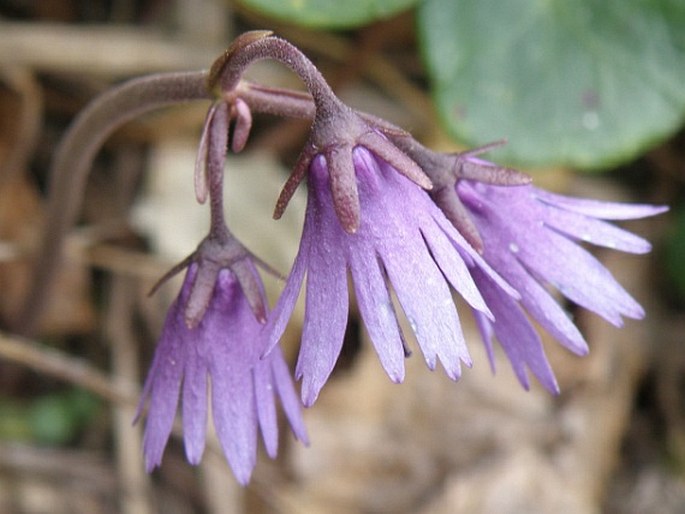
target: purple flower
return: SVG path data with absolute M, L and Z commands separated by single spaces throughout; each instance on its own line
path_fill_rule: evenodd
M 185 449 L 188 461 L 198 465 L 204 450 L 207 416 L 208 387 L 211 383 L 212 414 L 216 433 L 235 476 L 241 484 L 246 484 L 256 463 L 257 433 L 260 429 L 268 455 L 274 459 L 278 445 L 278 431 L 274 393 L 278 395 L 295 436 L 306 443 L 307 436 L 301 415 L 300 405 L 285 361 L 279 348 L 274 348 L 265 359 L 259 359 L 265 348 L 263 332 L 234 272 L 228 269 L 221 269 L 216 276 L 208 302 L 198 323 L 189 329 L 187 306 L 201 273 L 197 270 L 204 265 L 193 262 L 188 269 L 181 292 L 169 310 L 149 374 L 146 380 L 139 408 L 139 414 L 148 397 L 150 401 L 144 438 L 144 452 L 148 472 L 160 464 L 171 431 L 180 395 L 182 398 L 182 412 Z M 257 271 L 247 258 L 240 262 L 244 272 L 246 265 L 257 278 Z M 260 289 L 261 298 L 265 300 L 264 291 Z
M 384 161 L 362 146 L 358 146 L 351 152 L 360 207 L 359 227 L 352 233 L 345 230 L 336 213 L 326 158 L 320 154 L 312 160 L 308 176 L 308 203 L 300 248 L 284 290 L 267 325 L 270 332 L 270 346 L 277 342 L 284 330 L 298 296 L 305 274 L 307 278 L 305 316 L 300 353 L 296 369 L 296 378 L 302 378 L 302 398 L 307 407 L 314 402 L 332 370 L 340 352 L 348 316 L 348 270 L 351 275 L 357 302 L 364 322 L 384 369 L 394 382 L 403 381 L 406 344 L 399 326 L 386 279 L 391 283 L 430 369 L 434 369 L 438 358 L 452 379 L 460 377 L 460 362 L 471 365 L 448 282 L 460 293 L 471 306 L 487 317 L 491 315 L 469 274 L 469 267 L 477 267 L 499 287 L 516 295 L 482 260 L 453 227 L 424 191 Z
M 667 208 L 647 205 L 633 205 L 572 198 L 553 194 L 531 186 L 504 187 L 464 180 L 457 184 L 457 192 L 473 219 L 483 242 L 485 260 L 521 294 L 520 302 L 513 299 L 478 268 L 472 270 L 473 278 L 495 318 L 494 322 L 475 313 L 494 369 L 492 335 L 496 336 L 506 353 L 520 382 L 528 389 L 526 366 L 534 373 L 545 387 L 554 392 L 559 392 L 556 380 L 543 350 L 540 338 L 528 319 L 526 312 L 566 348 L 579 355 L 587 354 L 588 348 L 582 335 L 567 314 L 548 292 L 546 286 L 551 285 L 569 300 L 598 314 L 616 326 L 622 326 L 622 317 L 641 318 L 645 315 L 641 307 L 621 286 L 601 263 L 580 245 L 580 241 L 636 254 L 647 253 L 652 248 L 647 241 L 602 220 L 618 220 L 642 218 L 663 212 Z

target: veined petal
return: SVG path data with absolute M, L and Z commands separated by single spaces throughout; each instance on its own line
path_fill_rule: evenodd
M 148 393 L 150 398 L 149 413 L 145 427 L 143 446 L 147 471 L 149 472 L 161 464 L 162 457 L 172 428 L 178 404 L 184 364 L 183 352 L 183 342 L 180 330 L 185 329 L 182 310 L 176 302 L 169 311 L 152 366 L 145 383 L 142 403 Z
M 138 415 L 147 396 L 151 398 L 144 443 L 147 469 L 151 470 L 159 464 L 173 424 L 182 382 L 184 438 L 187 458 L 193 464 L 199 463 L 205 446 L 207 412 L 208 378 L 211 382 L 213 420 L 217 435 L 229 463 L 238 481 L 243 485 L 248 482 L 256 462 L 257 432 L 261 429 L 267 453 L 274 458 L 278 447 L 278 427 L 273 390 L 276 386 L 286 405 L 287 413 L 297 437 L 307 439 L 297 402 L 292 400 L 292 383 L 284 363 L 278 374 L 272 373 L 272 363 L 283 359 L 280 350 L 260 361 L 266 347 L 266 338 L 237 275 L 230 268 L 221 268 L 213 260 L 210 265 L 215 282 L 207 285 L 212 291 L 202 317 L 194 328 L 188 328 L 186 321 L 186 303 L 205 262 L 194 254 L 194 261 L 189 267 L 181 292 L 170 309 L 145 387 Z M 256 282 L 252 291 L 257 301 L 266 304 L 263 284 Z M 258 276 L 251 261 L 242 270 Z
M 633 204 L 601 201 L 590 199 L 569 197 L 552 193 L 536 188 L 532 188 L 534 196 L 545 203 L 577 213 L 596 218 L 607 220 L 623 220 L 636 219 L 653 216 L 664 212 L 668 210 L 668 206 L 660 206 L 641 204 Z
M 367 203 L 371 204 L 372 200 L 376 200 L 375 211 L 371 212 L 375 219 L 382 220 L 383 228 L 376 237 L 380 240 L 382 234 L 397 233 L 401 240 L 405 238 L 404 232 L 413 226 L 418 227 L 425 239 L 423 246 L 427 245 L 433 253 L 432 257 L 453 286 L 465 299 L 471 305 L 489 315 L 489 312 L 468 274 L 464 275 L 464 265 L 468 266 L 479 265 L 506 291 L 517 299 L 519 294 L 494 271 L 456 230 L 425 192 L 417 188 L 406 178 L 397 174 L 387 163 L 374 161 L 372 156 L 368 156 L 372 163 L 366 166 L 376 168 L 386 181 L 385 188 L 390 191 L 380 200 L 369 199 Z M 387 227 L 392 216 L 397 216 L 396 227 Z M 360 158 L 366 155 L 360 152 Z
M 385 162 L 377 160 L 370 152 L 362 148 L 356 151 L 360 198 L 363 202 L 363 218 L 357 238 L 364 237 L 373 244 L 374 252 L 362 244 L 349 250 L 351 254 L 357 252 L 360 259 L 375 260 L 378 256 L 389 277 L 404 311 L 416 335 L 429 368 L 434 369 L 437 356 L 443 363 L 449 376 L 456 379 L 460 374 L 459 359 L 470 362 L 461 331 L 453 300 L 445 279 L 427 248 L 421 229 L 435 225 L 434 221 L 422 208 L 432 205 L 427 195 L 405 177 L 400 175 Z M 416 296 L 424 296 L 421 300 L 415 302 Z
M 561 233 L 580 240 L 600 246 L 631 253 L 643 254 L 651 251 L 651 244 L 644 239 L 607 222 L 562 209 L 551 207 L 541 203 L 539 205 L 541 218 L 546 225 Z
M 546 281 L 559 289 L 561 293 L 574 302 L 595 312 L 617 326 L 622 326 L 621 315 L 637 318 L 643 317 L 644 311 L 617 282 L 605 267 L 585 250 L 565 236 L 545 226 L 535 199 L 536 192 L 529 185 L 516 188 L 521 194 L 517 195 L 500 187 L 494 186 L 460 184 L 460 194 L 465 194 L 465 200 L 469 205 L 473 203 L 472 195 L 478 198 L 478 208 L 474 215 L 478 226 L 485 238 L 490 237 L 492 242 L 486 244 L 486 257 L 492 261 L 498 253 L 510 251 L 536 279 Z M 506 204 L 510 210 L 501 209 L 500 204 Z M 501 272 L 506 273 L 504 265 Z M 512 216 L 517 220 L 513 223 Z
M 532 371 L 544 386 L 554 394 L 559 394 L 559 388 L 550 365 L 545 355 L 540 338 L 517 302 L 507 295 L 502 293 L 481 270 L 477 269 L 473 272 L 478 285 L 495 316 L 496 321 L 493 326 L 496 337 L 502 346 L 520 382 L 526 390 L 530 387 L 526 371 L 527 366 Z
M 432 213 L 433 218 L 450 240 L 468 267 L 476 266 L 485 271 L 500 288 L 515 299 L 519 299 L 521 294 L 514 288 L 502 277 L 500 273 L 492 268 L 490 264 L 477 253 L 442 214 L 440 211 Z
M 321 389 L 332 371 L 341 350 L 347 323 L 349 298 L 347 292 L 346 267 L 341 255 L 334 250 L 327 241 L 319 241 L 319 245 L 313 245 L 310 249 L 310 265 L 307 276 L 305 315 L 301 346 L 295 374 L 296 378 L 302 378 L 302 398 L 305 406 L 311 406 L 315 401 Z
M 310 444 L 302 415 L 301 403 L 295 390 L 286 361 L 279 346 L 276 346 L 266 358 L 270 361 L 273 378 L 273 382 L 281 402 L 284 411 L 296 438 L 306 444 Z
M 644 316 L 644 312 L 637 302 L 623 289 L 604 266 L 588 252 L 559 234 L 550 231 L 539 244 L 522 245 L 518 256 L 525 266 L 537 276 L 551 284 L 572 301 L 600 315 L 616 326 L 623 326 L 621 315 L 639 319 Z
M 470 306 L 492 319 L 492 315 L 470 274 L 466 265 L 444 232 L 434 225 L 426 224 L 422 229 L 423 236 L 437 264 L 454 289 L 463 297 Z
M 258 336 L 260 328 L 234 274 L 228 270 L 222 270 L 218 275 L 214 296 L 203 322 L 204 335 L 211 344 L 211 353 L 207 357 L 211 378 L 213 419 L 216 433 L 228 461 L 238 481 L 246 485 L 256 462 L 257 431 L 258 423 L 252 369 L 258 361 L 263 345 Z
M 586 355 L 589 350 L 584 338 L 569 316 L 544 288 L 535 279 L 531 277 L 525 269 L 516 262 L 512 264 L 518 268 L 516 272 L 521 274 L 519 279 L 511 279 L 512 283 L 520 284 L 519 288 L 522 292 L 522 304 L 534 319 L 555 339 L 571 351 L 578 355 Z
M 307 222 L 305 222 L 305 227 L 303 231 L 299 249 L 292 268 L 288 276 L 285 287 L 280 296 L 263 329 L 264 332 L 267 336 L 267 341 L 264 353 L 267 354 L 277 345 L 285 330 L 297 302 L 307 266 L 309 258 L 309 252 L 311 241 L 311 237 L 310 232 L 307 228 Z M 307 211 L 309 214 L 309 207 Z
M 260 360 L 254 367 L 252 371 L 255 393 L 255 397 L 257 416 L 263 439 L 267 453 L 272 459 L 276 457 L 278 450 L 278 425 L 272 379 L 271 367 L 269 360 Z
M 239 483 L 246 485 L 249 481 L 253 469 L 256 463 L 257 437 L 257 417 L 255 405 L 255 398 L 250 370 L 241 369 L 237 370 L 231 369 L 217 370 L 212 371 L 212 407 L 214 423 L 217 436 L 231 468 Z
M 427 251 L 420 234 L 414 234 L 413 241 L 409 241 L 402 255 L 398 255 L 395 248 L 388 246 L 379 248 L 379 254 L 407 318 L 416 336 L 429 368 L 434 370 L 436 363 L 436 357 L 440 359 L 448 375 L 453 379 L 457 379 L 461 373 L 460 360 L 470 366 L 471 361 L 463 336 L 453 300 L 444 278 Z
M 585 355 L 588 351 L 587 344 L 577 328 L 572 322 L 564 311 L 545 289 L 518 260 L 517 255 L 520 250 L 512 251 L 506 235 L 492 230 L 484 230 L 483 234 L 487 247 L 497 249 L 488 253 L 488 258 L 492 266 L 503 271 L 506 280 L 521 293 L 521 303 L 536 320 L 556 339 L 570 350 L 579 355 Z
M 194 465 L 199 464 L 205 447 L 205 438 L 207 427 L 207 381 L 208 365 L 197 356 L 197 346 L 199 342 L 193 337 L 188 337 L 187 345 L 185 371 L 183 382 L 183 391 L 182 412 L 184 443 L 187 460 Z M 197 329 L 187 332 L 196 336 Z
M 369 250 L 360 255 L 361 252 L 352 252 L 350 256 L 350 268 L 353 280 L 357 302 L 365 325 L 384 369 L 392 381 L 399 383 L 404 380 L 404 351 L 398 322 L 383 273 L 373 251 Z M 374 256 L 369 259 L 368 255 Z

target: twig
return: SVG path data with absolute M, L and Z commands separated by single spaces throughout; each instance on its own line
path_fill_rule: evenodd
M 110 401 L 120 404 L 137 405 L 137 391 L 132 388 L 123 387 L 113 383 L 106 374 L 89 365 L 87 361 L 73 357 L 54 349 L 27 339 L 0 333 L 0 357 L 26 366 L 34 370 L 76 385 L 92 392 Z
M 7 443 L 3 441 L 0 445 L 0 468 L 5 479 L 7 470 L 13 470 L 20 474 L 34 477 L 58 477 L 64 481 L 79 484 L 81 491 L 96 488 L 102 491 L 113 491 L 116 486 L 116 481 L 106 461 L 94 456 L 92 451 L 79 451 L 72 449 L 40 448 L 12 443 Z
M 7 334 L 0 332 L 0 358 L 26 366 L 33 370 L 78 386 L 116 404 L 134 407 L 138 405 L 139 391 L 131 387 L 127 387 L 113 383 L 109 376 L 93 367 L 82 359 L 76 358 L 54 349 L 22 337 Z M 207 445 L 207 451 L 219 456 L 223 454 L 217 442 L 210 439 Z M 176 420 L 172 432 L 175 437 L 182 439 L 182 424 Z
M 124 26 L 98 25 L 82 26 L 12 22 L 0 22 L 0 62 L 24 66 L 34 70 L 120 77 L 153 72 L 196 68 L 197 64 L 207 61 L 207 57 L 220 53 L 222 48 L 210 48 L 178 43 L 149 28 L 137 28 Z
M 152 512 L 150 501 L 150 481 L 144 470 L 141 448 L 142 438 L 140 425 L 131 426 L 131 421 L 135 415 L 135 408 L 130 405 L 114 405 L 114 419 L 113 426 L 116 448 L 117 466 L 122 487 L 121 510 L 127 514 L 146 514 Z M 105 328 L 106 335 L 110 343 L 114 376 L 112 382 L 123 389 L 133 388 L 137 382 L 139 365 L 135 341 L 131 330 L 133 299 L 132 290 L 133 282 L 127 277 L 113 276 Z
M 127 276 L 147 280 L 153 283 L 174 264 L 168 261 L 141 251 L 132 250 L 111 244 L 104 243 L 95 245 L 89 249 L 83 257 L 83 261 L 90 266 Z

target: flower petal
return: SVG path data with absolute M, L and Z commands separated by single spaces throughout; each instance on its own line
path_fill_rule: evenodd
M 264 354 L 268 354 L 277 345 L 285 330 L 297 302 L 307 266 L 309 258 L 309 252 L 311 237 L 306 220 L 303 231 L 299 249 L 292 268 L 289 274 L 284 288 L 273 310 L 270 314 L 266 323 L 263 328 L 263 332 L 267 335 L 267 341 Z M 309 214 L 309 207 L 307 210 Z
M 466 301 L 473 308 L 484 313 L 487 317 L 493 317 L 480 293 L 459 253 L 455 250 L 453 245 L 445 233 L 437 225 L 427 224 L 422 227 L 422 234 L 434 258 L 440 269 L 452 286 Z
M 302 398 L 305 406 L 311 406 L 331 373 L 341 350 L 347 323 L 348 311 L 348 303 L 346 267 L 341 255 L 335 251 L 328 241 L 324 240 L 310 248 L 310 260 L 307 281 L 305 315 L 301 346 L 295 374 L 296 378 L 302 378 Z
M 277 345 L 267 357 L 270 361 L 273 378 L 273 382 L 280 398 L 283 409 L 294 433 L 295 437 L 306 445 L 309 444 L 309 441 L 305 425 L 303 420 L 300 400 L 295 390 L 288 366 L 283 356 L 282 350 Z
M 651 251 L 651 244 L 644 239 L 614 225 L 570 211 L 538 204 L 541 210 L 540 215 L 546 225 L 565 235 L 593 244 L 630 253 L 643 254 Z
M 200 342 L 196 340 L 198 329 L 188 331 L 186 350 L 183 384 L 182 418 L 185 449 L 187 460 L 194 465 L 199 464 L 205 447 L 205 438 L 207 427 L 207 375 L 208 369 L 206 362 L 202 362 L 197 354 L 197 346 Z
M 543 287 L 534 279 L 528 273 L 524 268 L 519 266 L 520 279 L 511 278 L 511 282 L 517 286 L 522 293 L 522 304 L 533 318 L 555 339 L 571 351 L 578 355 L 586 355 L 589 351 L 586 341 L 569 316 Z
M 416 336 L 429 368 L 434 370 L 436 363 L 436 357 L 440 359 L 448 375 L 453 379 L 457 379 L 461 373 L 460 360 L 470 366 L 471 360 L 463 336 L 453 300 L 444 278 L 429 254 L 420 235 L 416 234 L 411 240 L 406 240 L 406 246 L 402 255 L 398 255 L 392 245 L 382 245 L 378 250 L 383 263 L 407 318 Z
M 276 457 L 278 450 L 278 424 L 273 389 L 271 368 L 269 360 L 260 360 L 254 367 L 252 372 L 255 394 L 257 416 L 267 454 L 272 459 Z M 269 355 L 268 359 L 272 359 L 272 355 Z
M 638 319 L 644 317 L 644 312 L 637 302 L 627 293 L 600 262 L 586 251 L 564 237 L 548 230 L 545 238 L 535 244 L 524 244 L 520 250 L 519 257 L 525 266 L 537 276 L 551 284 L 572 301 L 600 315 L 616 326 L 623 326 L 621 315 Z
M 488 252 L 488 259 L 493 267 L 502 271 L 505 278 L 515 289 L 521 293 L 521 303 L 536 320 L 556 339 L 570 350 L 579 355 L 585 355 L 588 351 L 587 344 L 582 335 L 563 310 L 547 291 L 530 273 L 517 258 L 517 254 L 520 250 L 513 251 L 508 246 L 508 239 L 503 239 L 504 235 L 498 232 L 484 229 L 483 233 L 487 248 L 496 248 L 497 251 Z
M 184 328 L 183 315 L 177 302 L 170 308 L 151 368 L 145 383 L 144 390 L 149 392 L 150 400 L 149 412 L 145 427 L 143 446 L 147 471 L 149 472 L 161 464 L 162 457 L 172 428 L 178 404 L 184 363 L 182 352 L 184 342 L 179 334 Z
M 504 349 L 519 380 L 525 389 L 529 389 L 529 383 L 526 371 L 527 366 L 547 389 L 555 394 L 559 394 L 559 388 L 550 365 L 545 355 L 540 338 L 517 302 L 502 292 L 481 270 L 475 269 L 474 276 L 480 289 L 493 312 L 496 320 L 493 325 L 496 337 Z
M 621 220 L 636 219 L 653 216 L 664 212 L 668 210 L 668 206 L 660 206 L 641 204 L 633 204 L 601 201 L 590 199 L 569 197 L 552 193 L 536 188 L 532 188 L 535 196 L 540 200 L 548 204 L 574 212 L 595 218 L 607 220 Z
M 249 481 L 253 469 L 256 463 L 257 437 L 257 418 L 255 404 L 255 398 L 250 371 L 232 366 L 228 369 L 212 369 L 212 407 L 215 430 L 224 453 L 239 483 L 246 485 Z
M 398 383 L 404 380 L 404 356 L 403 345 L 397 318 L 389 293 L 385 279 L 377 259 L 367 257 L 375 255 L 371 249 L 363 253 L 359 251 L 351 252 L 350 259 L 350 267 L 354 285 L 356 298 L 364 323 L 384 369 L 392 381 Z
M 565 236 L 545 226 L 536 200 L 538 191 L 528 185 L 515 188 L 518 194 L 506 188 L 481 184 L 460 184 L 459 190 L 468 205 L 475 206 L 474 218 L 486 241 L 486 256 L 493 264 L 497 258 L 496 254 L 508 253 L 513 254 L 537 280 L 542 280 L 551 284 L 572 301 L 595 312 L 617 326 L 622 326 L 621 315 L 637 318 L 643 317 L 644 311 L 619 284 L 602 264 L 585 250 Z M 502 262 L 497 265 L 502 273 L 506 273 L 506 263 Z M 507 210 L 502 209 L 500 205 L 507 205 Z

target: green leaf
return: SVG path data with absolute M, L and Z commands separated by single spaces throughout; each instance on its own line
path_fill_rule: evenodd
M 326 28 L 333 29 L 352 28 L 370 23 L 377 20 L 384 19 L 414 6 L 420 0 L 240 0 L 244 5 L 269 16 L 298 25 L 316 28 Z
M 74 438 L 79 431 L 97 411 L 99 405 L 97 400 L 91 393 L 78 389 L 74 389 L 64 392 L 44 395 L 34 400 L 27 411 L 27 418 L 34 439 L 41 444 L 58 445 L 67 443 Z
M 679 129 L 685 117 L 685 2 L 680 0 L 444 0 L 426 0 L 419 6 L 418 25 L 422 48 L 432 84 L 435 103 L 442 121 L 452 135 L 466 144 L 474 146 L 505 137 L 510 143 L 496 154 L 498 159 L 527 166 L 560 165 L 595 168 L 628 160 Z
M 34 398 L 22 399 L 0 397 L 0 440 L 6 440 L 36 442 L 40 444 L 57 445 L 64 444 L 72 440 L 99 411 L 100 402 L 92 393 L 76 388 L 70 390 L 42 395 Z

